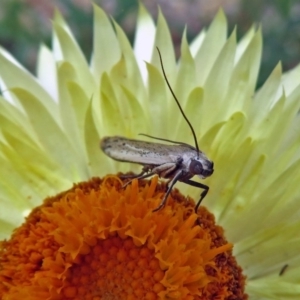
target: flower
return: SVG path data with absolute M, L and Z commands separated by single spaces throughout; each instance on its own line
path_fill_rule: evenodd
M 117 176 L 108 176 L 102 180 L 96 178 L 88 182 L 75 185 L 71 190 L 46 200 L 43 206 L 34 209 L 24 224 L 15 231 L 11 239 L 3 244 L 0 293 L 6 299 L 67 299 L 185 299 L 227 299 L 231 297 L 243 299 L 244 278 L 234 259 L 229 252 L 232 248 L 232 244 L 226 242 L 223 236 L 223 230 L 214 224 L 214 218 L 205 208 L 201 208 L 201 227 L 195 224 L 197 216 L 194 212 L 194 203 L 175 192 L 165 209 L 157 213 L 151 213 L 161 200 L 161 195 L 164 191 L 164 186 L 157 183 L 157 176 L 152 180 L 149 186 L 144 182 L 139 183 L 136 179 L 124 191 L 122 182 Z
M 135 42 L 133 51 L 123 31 L 114 21 L 112 25 L 103 11 L 95 6 L 94 48 L 90 67 L 86 62 L 66 23 L 57 12 L 54 19 L 53 52 L 43 46 L 40 50 L 37 79 L 25 71 L 5 50 L 1 49 L 0 55 L 2 95 L 0 112 L 1 124 L 1 147 L 0 151 L 1 169 L 1 238 L 8 237 L 13 228 L 21 223 L 24 216 L 47 196 L 69 189 L 73 183 L 87 180 L 93 176 L 103 176 L 109 173 L 136 171 L 138 167 L 109 160 L 99 149 L 99 137 L 116 134 L 135 139 L 140 132 L 193 144 L 190 131 L 178 110 L 162 76 L 155 45 L 160 49 L 169 81 L 195 129 L 201 149 L 215 162 L 215 174 L 205 182 L 211 187 L 204 203 L 214 214 L 218 223 L 225 228 L 226 237 L 234 244 L 233 253 L 247 278 L 246 291 L 252 299 L 298 299 L 300 292 L 299 252 L 300 248 L 299 222 L 299 147 L 300 141 L 297 123 L 299 119 L 299 67 L 283 75 L 279 64 L 259 91 L 254 92 L 260 63 L 262 43 L 261 32 L 253 27 L 240 42 L 236 43 L 235 30 L 228 39 L 226 20 L 222 12 L 218 13 L 208 30 L 203 30 L 189 46 L 183 33 L 180 61 L 176 63 L 172 41 L 163 15 L 159 13 L 156 27 L 144 7 L 140 6 Z M 58 254 L 54 263 L 61 277 L 68 276 L 69 265 L 64 264 L 65 269 L 61 269 L 63 256 Z M 180 190 L 196 199 L 199 195 L 199 190 L 179 183 Z M 47 215 L 56 216 L 52 209 L 40 209 Z M 88 251 L 89 247 L 82 246 L 79 251 Z M 53 230 L 54 237 L 64 234 Z M 62 205 L 67 205 L 67 199 L 62 197 Z M 95 243 L 92 234 L 88 245 Z M 199 226 L 191 226 L 191 230 L 199 230 Z M 72 249 L 63 249 L 73 256 Z M 171 214 L 167 205 L 165 213 Z M 69 296 L 74 290 L 68 289 Z M 36 263 L 38 256 L 32 258 Z

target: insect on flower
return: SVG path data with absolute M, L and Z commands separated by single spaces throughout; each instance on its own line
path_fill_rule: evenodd
M 141 135 L 158 140 L 173 143 L 173 145 L 136 140 L 118 136 L 110 137 L 105 137 L 100 141 L 100 146 L 104 153 L 110 157 L 118 161 L 135 163 L 143 165 L 142 172 L 139 174 L 131 176 L 131 178 L 143 179 L 156 174 L 160 177 L 167 179 L 167 190 L 160 204 L 154 211 L 158 211 L 165 205 L 167 198 L 177 181 L 185 183 L 203 189 L 198 202 L 195 208 L 196 213 L 202 201 L 208 192 L 209 188 L 207 185 L 191 180 L 194 175 L 198 175 L 202 179 L 212 175 L 214 165 L 199 148 L 195 132 L 190 122 L 186 116 L 167 78 L 164 68 L 160 51 L 157 47 L 163 75 L 172 95 L 176 102 L 182 115 L 190 128 L 195 142 L 195 147 L 185 143 L 152 136 L 145 134 Z M 131 179 L 125 186 L 132 181 Z

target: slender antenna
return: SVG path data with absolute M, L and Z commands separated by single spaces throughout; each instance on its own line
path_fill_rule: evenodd
M 195 132 L 190 122 L 186 116 L 171 86 L 167 78 L 163 64 L 162 57 L 160 51 L 158 47 L 156 47 L 159 55 L 162 71 L 165 79 L 170 91 L 178 106 L 184 118 L 188 124 L 192 132 L 193 137 L 194 137 L 195 145 L 198 155 L 200 151 L 199 150 L 198 142 L 197 141 Z
M 194 149 L 194 150 L 196 149 L 192 146 L 186 143 L 182 142 L 175 141 L 167 139 L 156 137 L 152 136 L 147 134 L 139 133 L 139 135 L 146 136 L 146 137 L 158 140 L 172 143 L 182 145 L 189 146 L 187 147 Z

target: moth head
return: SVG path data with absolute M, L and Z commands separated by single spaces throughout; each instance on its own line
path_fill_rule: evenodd
M 199 157 L 193 159 L 192 158 L 189 166 L 189 170 L 192 174 L 197 175 L 201 178 L 203 179 L 212 175 L 214 171 L 214 163 L 206 158 L 204 155 L 200 155 Z

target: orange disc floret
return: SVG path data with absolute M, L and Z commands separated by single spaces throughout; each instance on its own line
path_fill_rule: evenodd
M 157 212 L 152 212 L 159 204 L 166 190 L 165 184 L 158 184 L 156 176 L 150 182 L 133 180 L 124 190 L 122 180 L 115 176 L 108 176 L 103 179 L 94 178 L 88 182 L 77 184 L 71 189 L 54 197 L 46 199 L 43 205 L 33 210 L 23 225 L 15 230 L 10 240 L 1 242 L 0 247 L 0 295 L 1 299 L 138 299 L 247 299 L 244 289 L 245 280 L 240 269 L 231 253 L 232 245 L 225 240 L 222 229 L 215 225 L 214 218 L 205 208 L 201 207 L 197 216 L 194 212 L 195 202 L 185 199 L 176 189 L 172 192 L 165 207 Z

